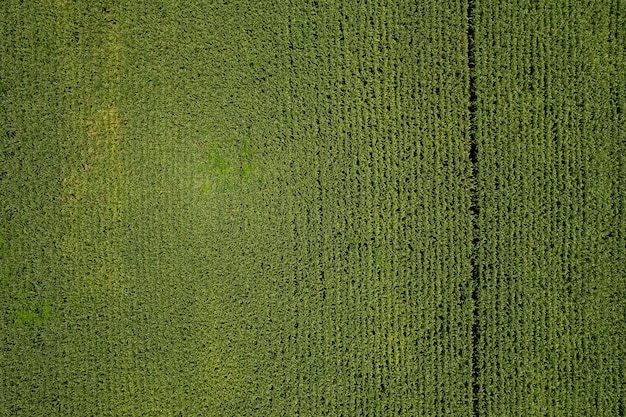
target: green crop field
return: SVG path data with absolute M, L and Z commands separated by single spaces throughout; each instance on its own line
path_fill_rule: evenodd
M 624 416 L 626 395 L 626 3 L 621 0 L 594 1 L 223 0 L 1 0 L 0 5 L 0 416 L 174 416 Z

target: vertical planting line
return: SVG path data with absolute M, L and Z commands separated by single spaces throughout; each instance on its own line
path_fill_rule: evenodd
M 472 338 L 472 363 L 471 367 L 472 381 L 472 405 L 474 417 L 479 417 L 479 367 L 478 363 L 479 353 L 479 321 L 478 300 L 479 282 L 478 259 L 478 240 L 479 228 L 478 221 L 479 211 L 477 177 L 477 156 L 478 152 L 476 134 L 476 103 L 477 99 L 475 81 L 475 29 L 474 25 L 475 5 L 475 0 L 468 0 L 467 7 L 467 16 L 468 24 L 467 28 L 469 87 L 468 118 L 469 157 L 471 162 L 471 182 L 470 209 L 472 217 L 473 231 L 471 264 L 472 284 L 471 296 L 473 305 L 473 318 L 471 330 Z

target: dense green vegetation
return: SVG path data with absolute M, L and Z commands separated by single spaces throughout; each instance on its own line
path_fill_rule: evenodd
M 621 2 L 543 2 L 506 2 L 476 1 L 476 63 L 478 175 L 480 209 L 479 222 L 479 253 L 480 393 L 480 415 L 515 415 L 624 416 L 626 282 L 624 197 L 626 152 L 623 110 L 626 96 L 625 37 L 626 9 Z
M 617 2 L 582 4 L 409 1 L 250 0 L 222 1 L 125 0 L 28 2 L 5 0 L 0 5 L 0 416 L 241 416 L 624 415 L 624 322 L 626 277 L 624 201 L 625 7 Z M 475 61 L 470 82 L 469 56 Z M 468 14 L 474 29 L 468 38 Z

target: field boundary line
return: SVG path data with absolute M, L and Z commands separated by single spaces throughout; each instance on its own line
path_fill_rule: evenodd
M 475 63 L 475 0 L 468 0 L 467 7 L 467 50 L 469 82 L 468 121 L 469 156 L 471 167 L 470 210 L 472 218 L 472 227 L 473 231 L 471 261 L 471 285 L 472 313 L 473 317 L 471 329 L 472 350 L 471 369 L 472 401 L 473 416 L 478 417 L 480 413 L 479 406 L 479 367 L 478 363 L 479 355 L 479 316 L 478 303 L 479 281 L 478 258 L 478 243 L 479 227 L 478 220 L 479 214 L 477 177 L 478 153 L 476 133 L 476 113 L 477 105 Z

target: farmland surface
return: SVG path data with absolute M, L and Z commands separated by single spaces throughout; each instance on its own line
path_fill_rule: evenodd
M 162 0 L 4 1 L 0 5 L 0 416 L 624 416 L 625 395 L 626 243 L 624 239 L 626 6 L 619 2 L 549 2 L 329 0 L 184 1 Z
M 478 218 L 479 236 L 477 265 L 479 272 L 478 308 L 479 338 L 479 415 L 500 416 L 560 415 L 569 416 L 624 416 L 625 392 L 626 251 L 624 206 L 626 138 L 624 112 L 626 93 L 625 38 L 626 6 L 619 2 L 542 2 L 475 2 L 477 176 L 480 207 Z

